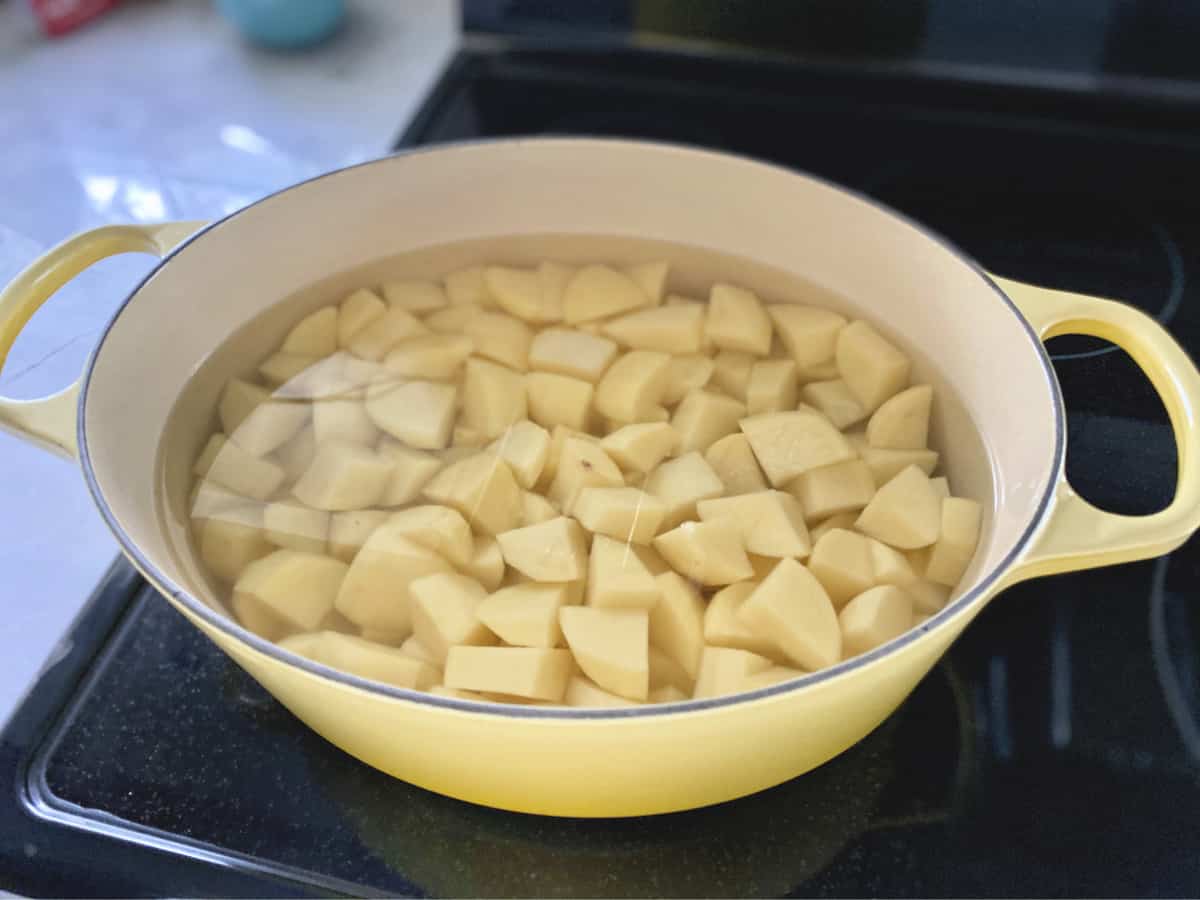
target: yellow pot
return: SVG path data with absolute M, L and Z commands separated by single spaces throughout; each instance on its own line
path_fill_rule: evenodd
M 309 726 L 345 750 L 384 772 L 447 795 L 506 809 L 558 815 L 621 816 L 694 808 L 756 792 L 811 770 L 861 739 L 893 711 L 988 600 L 1004 587 L 1029 577 L 1150 557 L 1175 549 L 1200 525 L 1200 469 L 1196 425 L 1200 374 L 1162 327 L 1127 305 L 994 279 L 952 247 L 894 212 L 814 178 L 746 159 L 693 149 L 623 141 L 540 139 L 458 145 L 397 156 L 335 172 L 283 191 L 204 229 L 196 223 L 102 228 L 73 238 L 35 262 L 0 295 L 0 362 L 29 316 L 63 283 L 100 258 L 127 251 L 158 252 L 164 260 L 130 295 L 105 331 L 79 382 L 57 395 L 30 402 L 0 400 L 0 425 L 78 460 L 101 512 L 134 565 L 172 604 Z M 480 259 L 647 259 L 665 255 L 698 284 L 719 277 L 745 282 L 766 296 L 818 303 L 869 317 L 914 351 L 916 377 L 938 385 L 943 406 L 934 438 L 947 452 L 948 474 L 963 493 L 984 499 L 986 514 L 980 549 L 955 599 L 931 620 L 881 648 L 818 673 L 745 695 L 635 709 L 520 708 L 450 699 L 369 683 L 291 655 L 237 626 L 208 588 L 181 522 L 188 466 L 206 433 L 220 379 L 281 337 L 288 321 L 359 279 L 373 281 L 400 268 L 420 277 Z M 1074 493 L 1064 478 L 1065 422 L 1060 394 L 1041 340 L 1068 332 L 1111 339 L 1130 353 L 1154 383 L 1169 413 L 1179 449 L 1177 497 L 1165 511 L 1140 518 L 1101 512 Z

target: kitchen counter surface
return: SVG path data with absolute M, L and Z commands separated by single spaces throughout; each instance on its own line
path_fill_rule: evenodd
M 458 6 L 451 0 L 351 0 L 347 25 L 334 40 L 307 51 L 279 53 L 253 49 L 205 2 L 149 1 L 128 4 L 64 38 L 46 41 L 36 30 L 23 3 L 0 3 L 0 283 L 5 283 L 43 251 L 80 230 L 106 224 L 220 217 L 276 189 L 326 170 L 385 154 L 457 44 Z M 7 719 L 41 666 L 54 664 L 60 638 L 117 552 L 75 466 L 0 433 L 0 723 Z M 20 336 L 0 376 L 0 394 L 27 399 L 52 392 L 76 378 L 98 334 L 122 298 L 154 263 L 148 256 L 107 259 L 71 283 L 43 307 Z

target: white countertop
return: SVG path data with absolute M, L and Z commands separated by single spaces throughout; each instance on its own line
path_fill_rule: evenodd
M 346 29 L 328 44 L 306 51 L 275 53 L 251 48 L 215 12 L 212 4 L 198 0 L 134 2 L 59 40 L 45 40 L 34 30 L 25 2 L 0 3 L 0 284 L 7 281 L 40 253 L 79 230 L 109 223 L 216 218 L 278 188 L 326 170 L 386 153 L 440 71 L 457 41 L 458 13 L 454 0 L 352 0 Z M 0 723 L 9 715 L 118 551 L 74 466 L 0 432 Z M 28 324 L 0 374 L 0 394 L 25 398 L 49 393 L 75 380 L 99 331 L 117 305 L 154 262 L 147 256 L 104 260 L 59 292 Z

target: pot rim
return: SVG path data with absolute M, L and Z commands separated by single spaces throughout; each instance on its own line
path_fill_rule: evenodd
M 943 236 L 893 208 L 857 191 L 810 173 L 740 154 L 663 141 L 584 137 L 517 137 L 458 141 L 403 150 L 317 175 L 273 192 L 201 228 L 169 252 L 125 297 L 108 320 L 83 370 L 76 423 L 80 467 L 92 498 L 127 558 L 158 591 L 193 616 L 253 650 L 312 675 L 370 693 L 444 709 L 507 718 L 566 720 L 608 720 L 697 713 L 771 698 L 821 684 L 895 654 L 976 605 L 986 602 L 1025 550 L 1046 516 L 1065 462 L 1065 413 L 1060 387 L 1043 342 L 1013 302 L 973 257 Z M 860 655 L 794 679 L 747 692 L 629 708 L 577 708 L 562 706 L 529 706 L 454 698 L 375 682 L 313 662 L 251 632 L 174 583 L 145 556 L 113 514 L 99 484 L 90 456 L 85 425 L 91 375 L 107 338 L 128 305 L 170 261 L 210 231 L 283 193 L 355 170 L 417 155 L 481 149 L 521 144 L 556 145 L 565 148 L 596 144 L 707 157 L 808 179 L 872 207 L 937 244 L 968 266 L 1017 318 L 1041 364 L 1051 395 L 1054 412 L 1054 460 L 1049 481 L 1025 530 L 1010 551 L 973 588 L 903 635 Z

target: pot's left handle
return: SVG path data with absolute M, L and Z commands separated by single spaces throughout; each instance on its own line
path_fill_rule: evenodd
M 75 236 L 47 252 L 28 266 L 0 294 L 0 370 L 19 333 L 33 315 L 60 287 L 90 266 L 107 257 L 130 252 L 144 252 L 164 256 L 205 224 L 201 222 L 175 222 L 152 225 L 104 226 Z M 0 427 L 53 452 L 70 457 L 77 453 L 75 411 L 81 382 L 77 381 L 65 389 L 49 396 L 31 400 L 15 400 L 0 396 Z

